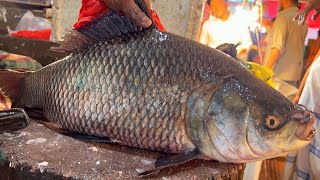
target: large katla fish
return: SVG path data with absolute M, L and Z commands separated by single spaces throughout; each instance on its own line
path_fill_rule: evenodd
M 300 106 L 296 106 L 288 99 L 251 74 L 241 63 L 223 53 L 194 41 L 169 33 L 161 32 L 153 25 L 147 29 L 136 27 L 125 17 L 112 12 L 107 15 L 103 15 L 89 25 L 71 33 L 58 49 L 72 52 L 68 57 L 51 64 L 36 72 L 19 73 L 8 71 L 0 71 L 0 85 L 14 101 L 14 107 L 41 108 L 46 118 L 66 129 L 88 135 L 108 138 L 123 145 L 176 154 L 176 158 L 156 162 L 157 169 L 197 158 L 209 159 L 233 163 L 243 163 L 275 157 L 307 145 L 314 135 L 312 114 L 306 109 Z M 139 7 L 150 17 L 148 10 L 143 0 L 136 0 Z

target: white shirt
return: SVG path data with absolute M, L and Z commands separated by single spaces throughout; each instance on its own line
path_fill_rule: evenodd
M 290 180 L 319 179 L 320 175 L 320 119 L 315 118 L 314 128 L 316 129 L 316 133 L 315 137 L 311 141 L 309 145 L 299 150 L 288 155 L 288 157 L 283 176 L 282 180 Z M 299 104 L 306 106 L 310 110 L 319 114 L 320 114 L 320 55 L 313 63 L 310 68 L 308 76 L 302 93 L 299 100 Z
M 199 38 L 200 43 L 207 45 L 213 48 L 215 48 L 220 45 L 226 43 L 237 44 L 240 42 L 242 42 L 237 48 L 238 51 L 244 48 L 247 49 L 249 48 L 251 44 L 251 40 L 250 38 L 248 21 L 243 21 L 243 16 L 236 14 L 234 15 L 230 13 L 230 15 L 228 19 L 224 21 L 221 20 L 212 16 L 204 23 L 201 30 L 200 39 Z
M 300 78 L 303 66 L 303 51 L 305 39 L 308 29 L 306 24 L 303 26 L 299 26 L 296 21 L 293 21 L 294 17 L 298 14 L 299 9 L 296 7 L 292 7 L 283 10 L 279 12 L 273 25 L 270 33 L 269 40 L 265 57 L 264 62 L 265 66 L 270 55 L 272 48 L 277 48 L 280 52 L 280 57 L 274 65 L 272 69 L 277 77 L 282 80 L 287 81 L 298 81 Z
M 308 76 L 306 80 L 304 88 L 299 100 L 299 104 L 303 104 L 304 105 L 310 110 L 314 112 L 316 112 L 320 114 L 320 55 L 312 64 L 310 68 Z

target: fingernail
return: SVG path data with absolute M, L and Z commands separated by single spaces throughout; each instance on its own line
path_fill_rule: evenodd
M 148 17 L 143 17 L 141 20 L 141 23 L 142 21 L 143 25 L 148 26 L 150 26 L 152 22 L 151 21 Z
M 147 16 L 143 16 L 142 19 L 142 21 L 150 21 L 150 20 Z

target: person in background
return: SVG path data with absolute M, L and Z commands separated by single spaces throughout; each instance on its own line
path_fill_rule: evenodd
M 297 15 L 299 11 L 298 6 L 298 0 L 280 0 L 279 3 L 280 7 L 280 11 L 277 16 L 271 30 L 268 44 L 264 61 L 264 66 L 272 70 L 277 77 L 282 80 L 296 87 L 300 78 L 303 67 L 303 52 L 304 44 L 308 29 L 306 25 L 299 26 L 297 22 L 293 21 L 293 20 Z
M 317 35 L 318 33 L 318 37 L 315 39 L 309 39 L 306 48 L 304 55 L 305 62 L 304 65 L 304 69 L 308 69 L 308 68 L 316 58 L 315 57 L 317 54 L 320 48 L 320 30 L 319 28 Z
M 315 136 L 311 141 L 308 146 L 301 149 L 296 152 L 293 152 L 288 155 L 282 179 L 285 180 L 294 180 L 315 179 L 319 179 L 320 175 L 320 133 L 320 116 L 319 118 L 320 110 L 320 56 L 320 51 L 318 51 L 317 55 L 304 76 L 298 92 L 293 102 L 300 104 L 306 107 L 310 110 L 314 112 L 315 116 L 315 122 L 313 127 L 315 128 L 317 132 Z M 314 21 L 320 14 L 320 0 L 310 0 L 307 5 L 295 18 L 299 25 L 303 25 L 307 19 L 307 15 L 309 14 L 311 10 L 315 9 L 317 11 L 313 16 Z
M 297 104 L 299 102 L 300 98 L 301 95 L 305 86 L 307 78 L 309 75 L 311 64 L 310 66 L 307 70 L 306 73 L 305 73 L 300 85 L 297 93 L 296 94 L 294 99 L 293 100 L 294 103 Z M 320 50 L 319 50 L 314 59 L 314 61 L 317 60 L 320 56 Z M 320 103 L 317 105 L 320 106 Z M 316 97 L 315 99 L 317 99 Z M 320 77 L 319 78 L 320 80 Z M 320 92 L 320 89 L 319 90 Z
M 303 25 L 307 20 L 308 14 L 313 10 L 315 10 L 315 14 L 312 15 L 312 19 L 315 20 L 320 16 L 320 0 L 311 0 L 307 3 L 309 4 L 295 17 L 295 19 L 298 23 L 299 25 Z
M 293 102 L 297 103 L 304 106 L 310 110 L 314 112 L 315 118 L 315 122 L 313 126 L 316 130 L 316 134 L 312 140 L 310 141 L 309 145 L 295 152 L 290 153 L 287 158 L 282 180 L 294 180 L 315 179 L 319 179 L 320 175 L 320 133 L 319 135 L 320 129 L 320 94 L 320 57 L 318 56 L 316 60 L 312 64 L 309 68 L 304 77 L 298 92 Z
M 218 46 L 226 43 L 235 45 L 241 43 L 237 48 L 237 53 L 239 58 L 243 59 L 242 57 L 246 56 L 249 46 L 250 48 L 251 42 L 248 27 L 248 23 L 245 21 L 243 21 L 244 17 L 240 15 L 241 13 L 237 14 L 237 10 L 233 15 L 228 8 L 227 0 L 207 0 L 207 4 L 208 4 L 210 8 L 211 14 L 210 18 L 203 24 L 200 35 L 199 42 L 214 48 L 218 47 Z
M 74 29 L 79 29 L 93 20 L 103 14 L 107 14 L 109 12 L 109 8 L 119 13 L 123 13 L 126 16 L 130 18 L 130 20 L 138 26 L 145 28 L 151 27 L 152 22 L 146 15 L 137 5 L 134 0 L 82 0 L 82 4 L 79 15 L 78 20 L 74 25 Z M 145 1 L 149 8 L 153 20 L 160 31 L 166 31 L 160 20 L 159 16 L 157 14 L 151 7 L 151 0 L 145 0 Z

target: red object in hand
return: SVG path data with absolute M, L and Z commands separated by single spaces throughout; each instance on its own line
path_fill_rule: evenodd
M 82 27 L 90 22 L 94 19 L 98 17 L 103 14 L 107 14 L 108 12 L 108 8 L 104 2 L 103 0 L 82 0 L 82 6 L 80 9 L 78 20 L 74 25 L 75 30 L 76 29 L 80 29 L 78 28 Z
M 43 30 L 35 30 L 37 31 L 24 30 L 18 31 L 14 33 L 11 33 L 10 36 L 19 37 L 29 38 L 33 39 L 46 40 L 50 40 L 51 30 L 52 29 L 45 29 Z
M 82 0 L 82 7 L 81 7 L 79 15 L 78 20 L 74 25 L 75 30 L 76 29 L 80 29 L 78 28 L 82 27 L 90 22 L 94 19 L 97 18 L 103 14 L 107 14 L 108 12 L 108 8 L 106 4 L 105 4 L 103 0 Z M 160 19 L 157 14 L 154 10 L 151 9 L 149 10 L 156 25 L 160 31 L 166 31 L 160 20 Z
M 150 12 L 155 24 L 160 31 L 165 32 L 166 30 L 162 24 L 158 15 L 154 10 L 150 9 L 149 10 Z

